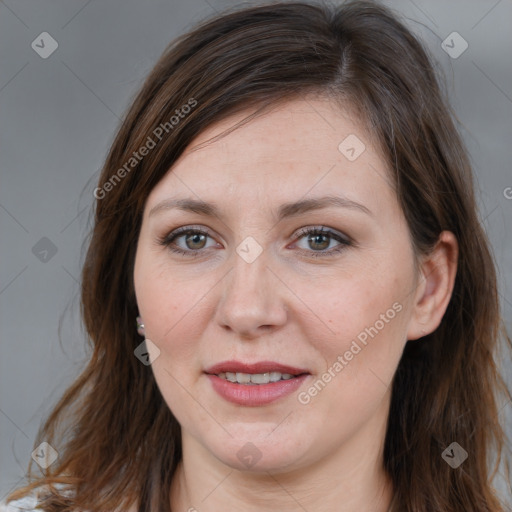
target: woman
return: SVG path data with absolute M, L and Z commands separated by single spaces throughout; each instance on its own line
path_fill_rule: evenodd
M 59 455 L 32 484 L 9 496 L 17 500 L 38 488 L 45 489 L 35 499 L 45 511 L 215 511 L 232 508 L 247 511 L 505 511 L 491 485 L 492 472 L 499 462 L 504 440 L 495 396 L 501 391 L 509 396 L 493 361 L 501 330 L 494 264 L 476 210 L 470 165 L 428 58 L 420 44 L 389 10 L 371 2 L 350 2 L 334 9 L 295 2 L 251 8 L 218 16 L 173 43 L 157 63 L 127 115 L 109 153 L 97 187 L 95 223 L 82 276 L 82 313 L 94 350 L 91 361 L 48 418 L 36 443 L 47 442 Z

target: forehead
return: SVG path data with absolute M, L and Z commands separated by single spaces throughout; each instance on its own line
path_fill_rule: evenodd
M 241 113 L 214 124 L 199 134 L 187 148 L 169 172 L 153 190 L 148 201 L 149 206 L 160 200 L 170 197 L 194 197 L 206 200 L 238 200 L 253 205 L 263 198 L 274 198 L 278 202 L 296 200 L 306 195 L 338 194 L 373 202 L 393 201 L 394 197 L 386 164 L 359 121 L 353 114 L 326 99 L 288 100 L 225 135 L 221 134 L 248 116 L 250 112 Z M 221 135 L 216 141 L 209 140 Z
M 340 108 L 336 103 L 324 98 L 288 100 L 277 105 L 226 135 L 221 134 L 248 116 L 249 112 L 244 112 L 227 118 L 209 127 L 197 136 L 187 148 L 182 156 L 190 161 L 205 159 L 214 154 L 225 162 L 256 159 L 257 163 L 263 163 L 270 167 L 274 162 L 285 162 L 292 163 L 304 159 L 309 163 L 322 162 L 330 157 L 338 158 L 339 152 L 338 146 L 348 135 L 352 135 L 367 146 L 370 142 L 362 125 L 354 114 Z M 220 137 L 214 142 L 208 141 L 216 136 Z

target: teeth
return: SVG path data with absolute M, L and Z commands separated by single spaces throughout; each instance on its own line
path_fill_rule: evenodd
M 262 374 L 254 374 L 250 376 L 250 381 L 255 384 L 266 384 L 270 382 L 270 374 L 268 373 L 264 373 Z
M 270 372 L 269 379 L 270 377 L 270 382 L 275 382 L 281 379 L 281 374 L 278 372 Z
M 231 372 L 224 372 L 217 375 L 222 378 L 234 383 L 250 385 L 259 384 L 266 384 L 272 382 L 276 382 L 280 380 L 288 380 L 295 377 L 294 375 L 285 373 L 275 372 L 270 372 L 258 374 L 250 374 L 238 372 L 237 373 Z
M 251 381 L 251 375 L 249 374 L 236 372 L 236 379 L 238 383 L 245 384 L 249 384 Z

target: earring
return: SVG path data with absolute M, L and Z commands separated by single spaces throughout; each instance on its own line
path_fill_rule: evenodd
M 145 336 L 144 323 L 142 322 L 142 318 L 139 316 L 136 317 L 137 327 L 137 331 L 139 335 L 144 336 Z

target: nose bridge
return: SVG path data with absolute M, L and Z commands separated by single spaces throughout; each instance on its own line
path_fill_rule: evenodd
M 224 286 L 218 310 L 218 321 L 223 327 L 228 328 L 243 336 L 255 336 L 260 328 L 280 325 L 286 321 L 286 312 L 272 273 L 267 267 L 269 263 L 267 251 L 262 251 L 254 258 L 256 247 L 249 239 L 240 244 L 233 258 L 233 267 L 224 280 Z

